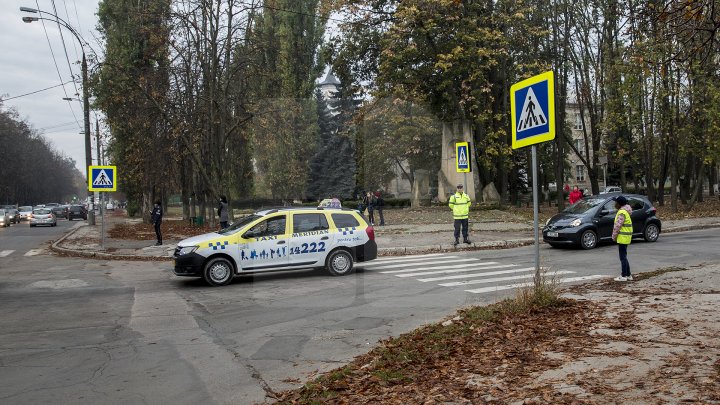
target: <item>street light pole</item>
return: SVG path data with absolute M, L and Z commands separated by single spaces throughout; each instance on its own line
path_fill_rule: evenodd
M 73 27 L 64 20 L 55 14 L 36 9 L 25 7 L 20 7 L 20 11 L 24 12 L 33 13 L 46 14 L 51 16 L 55 19 L 49 19 L 41 17 L 31 17 L 27 16 L 22 18 L 25 23 L 29 23 L 40 20 L 56 21 L 70 31 L 80 44 L 82 52 L 82 60 L 81 64 L 82 76 L 83 98 L 84 122 L 86 174 L 89 183 L 91 177 L 90 168 L 92 164 L 91 144 L 90 123 L 89 115 L 90 114 L 88 80 L 87 63 L 85 51 L 85 42 Z M 94 206 L 94 192 L 88 192 L 89 199 L 88 220 L 89 225 L 95 225 Z

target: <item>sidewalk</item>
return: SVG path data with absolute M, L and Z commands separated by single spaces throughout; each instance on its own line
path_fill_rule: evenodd
M 375 227 L 376 241 L 378 245 L 379 255 L 406 254 L 437 251 L 508 248 L 529 245 L 534 242 L 532 228 L 532 224 L 521 222 L 478 222 L 471 224 L 470 238 L 473 243 L 469 245 L 463 244 L 453 248 L 452 224 L 396 225 L 391 225 Z M 114 225 L 123 222 L 136 224 L 140 220 L 122 216 L 106 216 L 105 237 L 101 247 L 101 217 L 96 218 L 97 226 L 88 226 L 85 222 L 77 223 L 70 232 L 51 245 L 52 250 L 66 255 L 125 260 L 167 260 L 172 255 L 178 240 L 168 239 L 163 246 L 154 246 L 153 241 L 144 241 L 110 238 L 107 233 Z M 710 217 L 663 221 L 663 233 L 720 227 L 720 217 Z

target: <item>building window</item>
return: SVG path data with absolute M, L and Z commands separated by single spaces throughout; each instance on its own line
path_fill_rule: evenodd
M 583 122 L 581 114 L 578 112 L 579 113 L 575 113 L 575 120 L 574 124 L 573 129 L 580 130 L 584 129 L 583 128 Z
M 575 147 L 579 153 L 584 153 L 584 146 L 585 144 L 583 139 L 574 139 L 575 145 Z
M 585 169 L 584 165 L 576 165 L 576 181 L 581 182 L 581 181 L 585 181 Z

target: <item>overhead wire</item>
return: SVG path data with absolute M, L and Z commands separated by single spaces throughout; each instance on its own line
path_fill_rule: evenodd
M 61 83 L 60 87 L 61 86 L 65 95 L 65 98 L 70 98 L 67 93 L 65 86 L 66 83 L 63 80 L 58 66 L 47 30 L 43 19 L 40 19 L 43 29 L 45 35 L 48 43 L 53 61 L 59 79 Z M 81 127 L 73 108 L 70 100 L 68 100 L 68 105 L 75 120 L 79 128 Z M 36 5 L 38 10 L 40 10 L 38 0 L 36 0 Z
M 61 39 L 61 41 L 66 59 L 68 68 L 69 70 L 69 74 L 74 78 L 71 64 L 67 49 L 61 24 L 60 25 L 60 20 L 56 20 Z M 56 5 L 55 0 L 50 0 L 53 8 L 53 12 L 57 17 L 58 13 Z M 75 95 L 79 97 L 80 93 L 75 82 L 72 83 L 75 89 Z
M 56 85 L 26 93 L 6 98 L 0 98 L 0 100 L 5 101 L 19 98 L 27 96 L 45 91 L 62 86 L 71 82 L 73 80 L 71 80 Z

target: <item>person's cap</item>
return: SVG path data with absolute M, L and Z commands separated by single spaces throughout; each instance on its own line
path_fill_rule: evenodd
M 621 196 L 614 197 L 613 200 L 614 200 L 622 206 L 623 205 L 627 204 L 627 200 L 624 196 L 620 195 Z
M 463 184 L 458 184 L 457 187 L 458 189 L 462 189 L 463 188 Z

